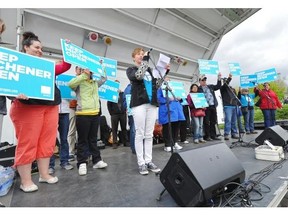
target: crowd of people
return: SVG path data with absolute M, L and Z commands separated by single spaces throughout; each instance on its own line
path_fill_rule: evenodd
M 129 83 L 124 92 L 119 91 L 118 103 L 107 101 L 107 106 L 111 119 L 112 135 L 113 139 L 112 144 L 113 148 L 117 149 L 119 145 L 118 138 L 118 123 L 121 127 L 123 145 L 131 148 L 132 153 L 136 155 L 137 159 L 138 172 L 142 175 L 147 175 L 149 171 L 157 173 L 162 170 L 153 161 L 153 132 L 156 121 L 161 124 L 165 151 L 169 152 L 178 151 L 184 147 L 178 143 L 188 144 L 187 137 L 187 129 L 192 125 L 193 131 L 192 135 L 194 144 L 198 144 L 221 139 L 216 130 L 217 123 L 217 110 L 218 102 L 214 91 L 220 90 L 222 98 L 224 117 L 224 139 L 229 141 L 229 138 L 238 139 L 240 133 L 252 134 L 256 133 L 254 126 L 254 98 L 257 94 L 261 99 L 260 108 L 263 112 L 265 127 L 275 126 L 275 110 L 283 107 L 276 94 L 270 88 L 269 83 L 265 83 L 262 90 L 255 86 L 254 95 L 249 94 L 249 89 L 239 89 L 238 94 L 230 84 L 232 77 L 230 73 L 228 79 L 221 79 L 221 72 L 218 75 L 216 84 L 208 84 L 206 75 L 200 75 L 198 82 L 192 84 L 186 98 L 181 98 L 169 95 L 168 90 L 170 64 L 166 65 L 165 77 L 155 78 L 149 65 L 149 53 L 142 48 L 137 48 L 132 51 L 133 66 L 127 68 L 126 73 Z M 99 80 L 93 79 L 92 73 L 88 68 L 84 69 L 76 66 L 75 70 L 76 76 L 67 84 L 76 93 L 76 100 L 62 100 L 60 92 L 55 83 L 55 93 L 53 101 L 34 99 L 29 98 L 23 93 L 13 98 L 9 97 L 12 102 L 10 112 L 10 116 L 14 126 L 17 140 L 14 165 L 20 176 L 20 189 L 25 192 L 33 192 L 38 190 L 38 186 L 32 181 L 31 172 L 32 163 L 36 161 L 39 172 L 39 183 L 55 184 L 59 181 L 55 175 L 55 165 L 54 150 L 59 132 L 59 145 L 60 167 L 66 170 L 71 170 L 75 167 L 69 163 L 70 155 L 76 154 L 78 174 L 82 176 L 87 175 L 88 161 L 92 159 L 93 169 L 103 169 L 109 165 L 101 158 L 101 153 L 97 145 L 101 111 L 101 105 L 98 92 L 99 87 L 104 84 L 107 79 L 105 68 L 103 74 Z M 31 32 L 24 32 L 22 39 L 22 51 L 26 54 L 42 58 L 42 44 L 38 36 Z M 63 60 L 56 63 L 55 70 L 55 77 L 70 70 L 71 64 Z M 203 93 L 208 105 L 207 107 L 196 107 L 191 96 L 198 93 Z M 7 114 L 6 101 L 6 96 L 0 96 L 0 138 L 1 136 L 3 117 Z M 0 18 L 0 33 L 6 29 L 4 23 Z M 126 129 L 127 119 L 129 126 L 129 140 Z M 241 115 L 243 116 L 244 128 L 242 124 Z

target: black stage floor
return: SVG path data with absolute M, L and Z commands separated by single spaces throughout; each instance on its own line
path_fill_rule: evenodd
M 156 199 L 164 188 L 160 180 L 159 176 L 151 172 L 146 177 L 139 174 L 135 155 L 131 153 L 130 148 L 121 146 L 117 149 L 107 147 L 101 151 L 103 160 L 108 163 L 108 168 L 101 170 L 92 168 L 92 163 L 88 167 L 88 174 L 85 176 L 79 176 L 76 167 L 72 170 L 68 171 L 60 169 L 58 161 L 56 161 L 56 171 L 55 175 L 59 177 L 59 183 L 52 185 L 42 183 L 38 183 L 38 174 L 33 175 L 34 182 L 39 186 L 39 191 L 32 193 L 23 193 L 19 188 L 19 178 L 16 178 L 15 182 L 7 195 L 3 197 L 0 197 L 0 201 L 7 207 L 176 207 L 178 206 L 170 194 L 166 190 L 159 201 Z M 274 162 L 255 159 L 255 153 L 253 148 L 239 145 L 235 145 L 231 150 L 240 161 L 246 173 L 246 177 L 261 170 Z M 283 182 L 278 176 L 288 176 L 288 164 L 284 163 L 283 168 L 276 170 L 262 181 L 271 188 L 271 192 L 264 194 L 263 200 L 252 202 L 255 207 L 267 207 L 275 195 L 274 193 Z M 171 154 L 163 150 L 163 144 L 157 144 L 153 146 L 153 162 L 163 169 L 171 156 Z M 230 147 L 232 142 L 237 140 L 224 141 L 222 136 L 222 141 L 208 142 L 204 144 L 193 144 L 191 137 L 188 144 L 179 143 L 184 147 L 182 151 L 197 148 L 198 145 L 205 146 L 214 145 L 218 143 L 226 143 Z M 259 134 L 260 130 L 258 134 L 242 136 L 244 141 L 255 143 L 254 140 Z M 70 162 L 75 166 L 76 162 Z M 205 165 L 200 165 L 205 169 Z

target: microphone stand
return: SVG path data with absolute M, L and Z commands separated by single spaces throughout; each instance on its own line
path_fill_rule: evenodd
M 232 94 L 234 98 L 233 97 L 232 101 L 236 100 L 236 113 L 237 117 L 238 131 L 238 135 L 239 137 L 237 141 L 231 143 L 230 149 L 231 148 L 232 148 L 238 144 L 239 142 L 241 146 L 243 144 L 249 145 L 247 144 L 250 144 L 244 141 L 243 140 L 242 136 L 244 136 L 241 133 L 240 129 L 241 121 L 240 123 L 241 119 L 241 115 L 240 117 L 239 112 L 240 114 L 239 110 L 239 106 L 243 105 L 241 103 L 241 102 L 237 96 L 232 89 L 231 89 L 225 79 L 224 81 L 224 85 L 226 85 L 228 89 L 229 89 Z
M 149 55 L 149 58 L 151 61 L 153 65 L 158 72 L 159 75 L 165 86 L 165 93 L 166 103 L 168 115 L 168 127 L 170 143 L 171 151 L 171 155 L 172 155 L 174 151 L 173 152 L 174 141 L 172 136 L 171 121 L 170 109 L 169 102 L 169 95 L 168 97 L 169 91 L 175 100 L 177 100 L 169 85 L 167 81 L 165 81 L 165 78 L 167 74 L 163 77 L 160 72 L 155 63 Z M 158 201 L 160 201 L 162 196 L 166 190 L 166 188 L 165 188 L 160 192 L 159 196 L 155 199 Z M 156 174 L 159 175 L 159 174 L 160 173 Z

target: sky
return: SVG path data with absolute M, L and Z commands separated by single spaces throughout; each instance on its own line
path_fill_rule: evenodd
M 268 7 L 264 7 L 245 21 L 229 32 L 223 37 L 213 59 L 218 61 L 220 70 L 222 77 L 228 76 L 229 72 L 228 63 L 232 62 L 239 63 L 243 74 L 253 74 L 256 72 L 272 68 L 275 68 L 277 73 L 280 73 L 281 78 L 285 78 L 288 70 L 288 21 L 287 23 L 288 17 L 287 8 L 283 7 L 276 8 L 266 6 Z

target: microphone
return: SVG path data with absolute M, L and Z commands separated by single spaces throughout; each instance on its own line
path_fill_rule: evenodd
M 148 57 L 150 54 L 150 53 L 153 49 L 154 48 L 150 48 L 147 53 Z

